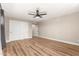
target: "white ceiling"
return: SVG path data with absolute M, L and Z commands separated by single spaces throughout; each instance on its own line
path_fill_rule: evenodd
M 48 19 L 53 18 L 65 15 L 77 12 L 79 12 L 79 4 L 75 3 L 77 4 L 70 3 L 72 4 L 68 3 L 70 4 L 67 3 L 63 4 L 64 3 L 59 4 L 61 3 L 49 3 L 51 4 L 47 3 L 38 3 L 40 4 L 32 3 L 23 4 L 25 3 L 21 4 L 23 3 L 2 3 L 2 8 L 3 8 L 5 12 L 5 16 L 8 17 L 13 18 L 18 20 L 20 20 L 18 19 L 23 20 L 35 21 L 46 20 L 50 20 Z M 36 8 L 40 8 L 42 12 L 43 11 L 46 11 L 47 13 L 47 15 L 44 15 L 43 18 L 33 18 L 33 16 L 32 15 L 28 15 L 29 10 L 30 11 L 34 11 Z M 37 19 L 38 19 L 39 20 L 37 20 Z

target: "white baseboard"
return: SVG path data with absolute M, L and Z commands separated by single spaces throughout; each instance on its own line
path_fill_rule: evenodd
M 75 45 L 79 46 L 79 44 L 78 43 L 66 41 L 57 39 L 47 37 L 39 36 L 39 37 L 48 39 L 57 41 L 69 44 Z M 6 41 L 7 43 L 12 41 L 10 40 Z M 28 39 L 28 38 L 27 37 L 27 39 Z M 13 39 L 13 41 L 14 41 L 14 40 Z
M 6 40 L 6 43 L 13 41 L 14 41 L 18 40 L 18 39 L 14 40 Z M 29 38 L 23 38 L 25 39 L 29 39 L 33 37 L 27 37 Z M 24 39 L 20 39 L 19 40 L 23 40 Z
M 74 42 L 70 42 L 62 40 L 50 38 L 41 36 L 39 36 L 39 37 L 48 39 L 57 41 L 69 44 L 75 45 L 79 46 L 79 44 Z

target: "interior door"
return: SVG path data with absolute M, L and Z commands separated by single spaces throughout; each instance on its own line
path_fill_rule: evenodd
M 29 33 L 28 32 L 28 23 L 23 21 L 11 20 L 9 22 L 9 37 L 10 41 L 18 40 L 28 38 Z

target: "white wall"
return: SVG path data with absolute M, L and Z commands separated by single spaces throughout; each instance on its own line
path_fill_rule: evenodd
M 61 40 L 63 41 L 74 42 L 79 43 L 78 40 L 79 42 L 79 13 L 75 13 L 73 14 L 67 15 L 56 18 L 53 19 L 53 18 L 50 19 L 39 23 L 39 36 L 42 37 L 55 39 L 54 38 L 57 40 Z

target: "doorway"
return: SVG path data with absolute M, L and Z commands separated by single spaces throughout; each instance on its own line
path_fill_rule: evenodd
M 32 37 L 38 36 L 38 24 L 32 24 Z

